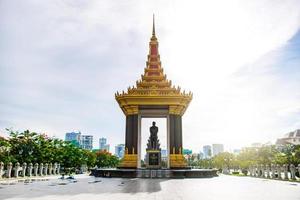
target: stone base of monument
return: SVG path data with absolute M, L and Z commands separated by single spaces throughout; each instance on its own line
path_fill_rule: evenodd
M 92 176 L 98 177 L 119 178 L 209 178 L 218 176 L 217 173 L 218 170 L 214 169 L 93 169 L 91 173 Z

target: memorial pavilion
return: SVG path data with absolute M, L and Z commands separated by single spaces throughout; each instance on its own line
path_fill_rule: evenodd
M 128 88 L 127 92 L 117 93 L 115 95 L 116 100 L 126 117 L 126 128 L 125 151 L 125 155 L 119 168 L 130 168 L 135 169 L 141 167 L 141 118 L 160 118 L 162 117 L 167 119 L 167 140 L 168 162 L 168 168 L 177 169 L 186 168 L 187 164 L 183 156 L 182 131 L 182 118 L 193 96 L 191 92 L 187 93 L 185 91 L 181 91 L 181 88 L 173 86 L 171 81 L 168 80 L 161 65 L 160 57 L 158 49 L 158 42 L 155 31 L 154 16 L 153 19 L 153 23 L 152 36 L 149 45 L 149 53 L 144 72 L 140 80 L 136 81 L 136 86 Z

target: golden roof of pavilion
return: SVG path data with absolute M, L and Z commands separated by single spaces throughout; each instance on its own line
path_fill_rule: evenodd
M 146 67 L 144 70 L 144 74 L 142 75 L 140 80 L 136 81 L 136 86 L 128 87 L 127 92 L 122 91 L 121 95 L 118 91 L 115 95 L 115 97 L 125 115 L 138 114 L 139 106 L 169 106 L 169 113 L 172 114 L 183 115 L 189 104 L 193 96 L 191 92 L 187 93 L 184 91 L 182 92 L 180 87 L 172 86 L 172 82 L 168 80 L 161 66 L 160 56 L 158 52 L 158 43 L 157 38 L 155 34 L 155 29 L 154 18 L 153 21 L 153 25 L 152 36 L 150 40 L 149 47 L 149 52 L 148 59 L 146 63 Z

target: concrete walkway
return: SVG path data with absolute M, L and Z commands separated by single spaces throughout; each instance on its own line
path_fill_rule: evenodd
M 46 176 L 40 176 L 34 177 L 36 176 L 28 177 L 23 177 L 13 178 L 15 177 L 9 178 L 4 178 L 0 179 L 0 183 L 1 185 L 5 185 L 5 183 L 14 183 L 28 181 L 47 181 L 53 179 L 57 179 L 62 176 L 60 175 L 50 175 Z
M 221 175 L 221 177 L 197 179 L 129 179 L 107 178 L 95 178 L 82 175 L 76 177 L 77 181 L 67 180 L 62 180 L 54 179 L 47 181 L 35 181 L 27 183 L 20 182 L 15 185 L 0 185 L 0 200 L 25 200 L 23 199 L 37 200 L 97 200 L 95 199 L 120 200 L 140 199 L 147 200 L 161 199 L 174 200 L 181 199 L 222 200 L 226 199 L 231 200 L 300 200 L 300 183 L 295 183 L 282 181 L 259 179 L 248 177 L 240 177 Z

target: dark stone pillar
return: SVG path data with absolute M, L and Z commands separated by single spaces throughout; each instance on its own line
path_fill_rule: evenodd
M 128 148 L 128 153 L 131 154 L 133 153 L 133 147 L 134 149 L 134 153 L 137 154 L 138 147 L 137 149 L 138 143 L 138 116 L 137 114 L 135 115 L 130 115 L 126 116 L 126 130 L 125 147 Z
M 169 148 L 170 150 L 170 154 L 173 154 L 173 149 L 175 146 L 175 139 L 174 135 L 175 131 L 175 123 L 174 121 L 175 115 L 169 115 L 169 127 L 170 125 L 169 129 L 170 128 L 169 132 L 170 130 L 170 134 L 169 138 L 170 137 L 169 139 L 170 143 L 168 144 L 170 144 Z
M 175 150 L 179 152 L 176 153 L 183 153 L 181 152 L 180 152 L 180 148 L 182 152 L 182 117 L 178 115 L 177 117 L 176 115 L 176 134 L 175 138 L 176 144 L 175 142 L 176 146 L 177 149 Z
M 182 151 L 182 117 L 179 115 L 175 115 L 171 114 L 170 116 L 169 114 L 170 126 L 170 152 L 172 155 L 173 151 L 174 146 L 175 148 L 175 153 L 181 153 L 179 152 L 180 148 Z

